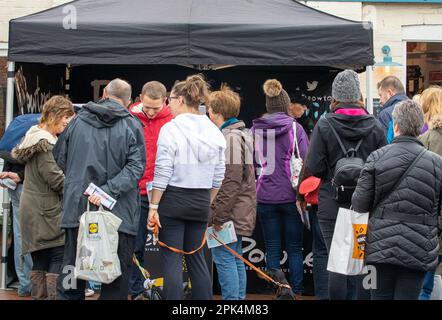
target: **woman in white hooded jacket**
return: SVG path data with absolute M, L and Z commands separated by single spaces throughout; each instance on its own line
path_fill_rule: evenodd
M 149 208 L 148 228 L 152 231 L 157 224 L 160 228 L 159 237 L 161 241 L 169 246 L 188 252 L 199 248 L 203 239 L 210 213 L 210 205 L 222 184 L 225 171 L 225 140 L 221 132 L 210 120 L 206 115 L 199 114 L 199 106 L 206 101 L 209 93 L 207 84 L 201 75 L 192 75 L 185 80 L 174 85 L 169 98 L 169 108 L 174 116 L 173 120 L 162 127 L 159 135 L 152 194 Z M 166 248 L 161 247 L 161 252 L 163 264 L 165 298 L 169 300 L 183 300 L 182 254 L 176 253 Z M 212 298 L 212 288 L 210 274 L 203 252 L 200 250 L 186 257 L 186 263 L 192 286 L 192 298 L 196 300 L 207 300 Z

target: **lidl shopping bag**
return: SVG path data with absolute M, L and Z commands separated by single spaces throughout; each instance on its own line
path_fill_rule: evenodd
M 118 248 L 118 229 L 122 220 L 110 212 L 104 210 L 102 206 L 96 211 L 90 211 L 88 201 L 87 211 L 81 216 L 77 244 L 77 248 L 75 268 L 75 277 L 79 279 L 94 281 L 107 284 L 112 282 L 121 275 L 121 267 L 117 252 Z
M 331 246 L 328 261 L 327 270 L 333 272 L 346 275 L 357 275 L 367 273 L 364 269 L 365 248 L 367 231 L 367 227 L 369 215 L 368 213 L 359 213 L 349 209 L 339 208 Z

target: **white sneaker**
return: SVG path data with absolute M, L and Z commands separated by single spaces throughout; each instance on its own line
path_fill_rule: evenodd
M 94 295 L 95 293 L 95 291 L 91 289 L 87 288 L 86 290 L 85 288 L 85 295 L 86 297 L 90 297 Z

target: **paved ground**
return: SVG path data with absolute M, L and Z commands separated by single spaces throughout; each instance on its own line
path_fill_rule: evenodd
M 15 290 L 0 290 L 0 300 L 31 300 L 30 296 L 25 298 L 18 297 Z M 250 295 L 247 295 L 247 300 L 272 300 L 274 296 L 268 295 L 252 294 L 248 294 Z M 305 296 L 307 297 L 302 297 L 301 301 L 302 300 L 313 300 L 314 298 L 315 297 Z M 88 300 L 94 300 L 98 299 L 98 294 L 97 294 L 92 297 L 88 298 L 86 299 Z M 216 300 L 220 300 L 220 296 L 214 296 L 215 301 Z

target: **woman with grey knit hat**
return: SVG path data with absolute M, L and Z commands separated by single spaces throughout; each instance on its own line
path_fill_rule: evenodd
M 286 113 L 290 102 L 290 97 L 277 79 L 266 80 L 263 87 L 266 98 L 267 115 L 254 120 L 252 129 L 255 137 L 255 149 L 259 160 L 257 164 L 260 170 L 257 180 L 257 214 L 263 231 L 266 250 L 266 263 L 267 269 L 280 269 L 281 250 L 281 227 L 284 232 L 290 272 L 290 283 L 294 293 L 299 296 L 302 292 L 303 270 L 303 257 L 302 253 L 303 239 L 303 224 L 296 208 L 296 193 L 291 184 L 290 160 L 295 144 L 295 138 L 298 145 L 299 152 L 297 156 L 304 159 L 308 148 L 308 138 L 302 126 Z M 296 137 L 294 133 L 294 123 L 296 130 Z
M 346 156 L 339 143 L 338 138 L 346 149 L 356 148 L 355 156 L 365 161 L 371 152 L 385 145 L 386 141 L 385 134 L 380 123 L 361 106 L 361 95 L 359 79 L 357 73 L 351 70 L 344 70 L 337 75 L 332 86 L 332 92 L 331 113 L 320 119 L 314 129 L 312 136 L 305 166 L 306 175 L 312 175 L 320 178 L 318 217 L 321 229 L 328 251 L 330 250 L 334 230 L 339 207 L 349 208 L 351 203 L 351 193 L 348 202 L 344 202 L 336 200 L 337 191 L 332 181 L 337 162 Z M 329 299 L 369 299 L 369 291 L 362 288 L 362 278 L 358 276 L 347 276 L 329 272 Z M 357 290 L 346 289 L 351 287 Z M 360 144 L 359 148 L 355 147 Z

